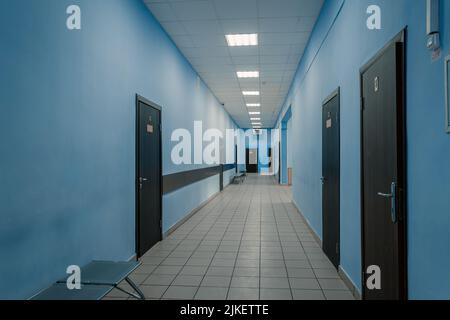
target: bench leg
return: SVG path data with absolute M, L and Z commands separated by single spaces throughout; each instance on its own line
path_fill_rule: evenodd
M 137 299 L 141 300 L 145 300 L 145 296 L 139 288 L 132 280 L 127 277 L 126 276 L 125 280 L 133 289 L 136 293 L 129 292 L 117 286 L 115 287 L 119 290 Z

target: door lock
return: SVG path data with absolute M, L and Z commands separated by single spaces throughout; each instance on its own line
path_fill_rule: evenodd
M 392 182 L 391 187 L 391 193 L 389 194 L 387 194 L 379 192 L 378 195 L 378 196 L 390 199 L 391 201 L 391 219 L 394 224 L 397 223 L 398 220 L 396 202 L 397 204 L 397 186 L 395 182 Z

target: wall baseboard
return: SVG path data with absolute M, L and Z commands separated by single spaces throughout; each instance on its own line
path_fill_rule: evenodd
M 293 205 L 300 215 L 301 219 L 303 220 L 310 231 L 315 239 L 322 248 L 322 240 L 316 232 L 312 227 L 309 222 L 304 216 L 301 212 L 294 200 L 292 200 Z
M 347 273 L 343 270 L 341 266 L 339 266 L 339 268 L 338 272 L 341 278 L 346 285 L 349 289 L 355 298 L 356 299 L 358 300 L 362 300 L 362 296 L 358 289 L 354 284 L 350 278 L 348 277 Z
M 353 283 L 341 266 L 339 266 L 338 274 L 342 280 L 348 288 L 352 294 L 357 300 L 361 300 L 362 298 L 361 294 L 358 289 Z M 302 219 L 303 220 L 315 239 L 319 244 L 321 248 L 322 246 L 322 241 L 318 235 L 311 226 L 307 219 L 302 214 L 294 200 L 291 201 Z

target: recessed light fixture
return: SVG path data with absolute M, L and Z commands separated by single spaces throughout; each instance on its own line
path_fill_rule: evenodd
M 261 104 L 259 103 L 249 103 L 248 102 L 247 107 L 261 107 Z
M 258 111 L 256 112 L 249 112 L 249 115 L 258 115 L 262 114 Z
M 238 78 L 259 78 L 259 72 L 257 71 L 238 71 L 237 74 Z
M 254 121 L 259 121 L 262 119 L 260 118 L 252 118 L 249 120 Z
M 258 45 L 258 34 L 230 34 L 225 36 L 228 44 L 228 46 L 232 47 L 237 46 L 254 46 Z
M 260 92 L 258 91 L 244 91 L 242 92 L 244 96 L 259 96 L 260 94 Z

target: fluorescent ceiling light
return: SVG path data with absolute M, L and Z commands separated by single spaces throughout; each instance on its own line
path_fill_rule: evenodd
M 259 72 L 257 71 L 238 71 L 237 74 L 238 78 L 259 78 Z
M 258 91 L 244 91 L 242 92 L 244 96 L 259 96 L 260 94 L 260 92 Z
M 249 112 L 249 115 L 258 115 L 262 114 L 258 111 L 259 112 Z
M 260 118 L 252 118 L 249 120 L 254 121 L 259 121 L 262 119 Z
M 228 46 L 232 47 L 237 46 L 254 46 L 258 45 L 258 35 L 256 34 L 230 34 L 225 36 L 228 44 Z
M 259 123 L 252 122 L 252 125 L 255 126 L 262 126 L 262 123 L 258 122 Z
M 249 103 L 248 102 L 247 107 L 261 107 L 261 104 L 259 103 Z

